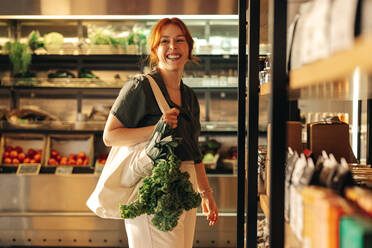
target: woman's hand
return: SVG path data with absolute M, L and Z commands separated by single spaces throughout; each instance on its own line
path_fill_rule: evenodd
M 178 116 L 180 112 L 177 108 L 173 108 L 163 114 L 162 117 L 162 119 L 166 121 L 167 124 L 173 129 L 177 128 L 178 122 Z
M 218 219 L 218 210 L 212 194 L 211 192 L 202 197 L 202 205 L 203 213 L 207 216 L 207 220 L 209 220 L 209 225 L 211 226 L 215 225 Z

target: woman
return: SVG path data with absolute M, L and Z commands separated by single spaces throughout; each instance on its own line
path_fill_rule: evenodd
M 184 66 L 187 61 L 195 61 L 192 51 L 194 42 L 188 29 L 182 21 L 177 18 L 166 18 L 159 21 L 153 29 L 149 39 L 150 51 L 150 66 L 153 70 L 150 74 L 158 84 L 171 109 L 163 114 L 158 107 L 147 78 L 143 76 L 138 76 L 126 83 L 122 89 L 112 108 L 105 127 L 103 138 L 106 146 L 124 146 L 133 145 L 148 140 L 151 136 L 157 122 L 162 117 L 173 130 L 176 136 L 183 138 L 175 151 L 176 155 L 182 160 L 181 171 L 187 171 L 190 175 L 190 179 L 195 189 L 201 193 L 203 211 L 209 221 L 209 225 L 213 226 L 218 218 L 218 212 L 205 171 L 201 153 L 198 146 L 198 138 L 200 131 L 199 104 L 195 94 L 190 88 L 183 84 L 181 78 L 184 70 Z M 196 208 L 182 213 L 177 226 L 170 232 L 162 232 L 152 225 L 151 216 L 143 215 L 133 219 L 126 219 L 125 224 L 130 248 L 156 247 L 161 248 L 192 248 L 196 219 Z

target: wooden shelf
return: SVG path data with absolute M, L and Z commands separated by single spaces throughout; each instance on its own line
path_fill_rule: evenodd
M 270 216 L 269 198 L 266 194 L 261 194 L 259 198 L 260 198 L 260 203 L 261 209 L 262 209 L 264 213 L 268 220 Z
M 306 65 L 298 69 L 290 71 L 289 75 L 290 81 L 290 89 L 298 89 L 320 83 L 332 81 L 344 80 L 351 76 L 354 70 L 358 67 L 360 68 L 362 72 L 371 73 L 372 71 L 372 61 L 371 57 L 372 49 L 372 36 L 367 37 L 363 37 L 356 39 L 354 46 L 348 50 L 337 52 L 328 58 Z

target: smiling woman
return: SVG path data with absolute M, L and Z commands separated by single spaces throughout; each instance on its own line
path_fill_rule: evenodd
M 157 105 L 148 80 L 145 76 L 141 75 L 125 83 L 112 108 L 106 124 L 103 137 L 106 145 L 111 146 L 130 146 L 149 139 L 159 119 L 164 120 L 172 130 L 174 136 L 182 140 L 175 149 L 175 155 L 182 161 L 180 170 L 189 174 L 189 179 L 195 191 L 199 191 L 202 199 L 202 208 L 211 226 L 215 224 L 218 218 L 218 210 L 206 175 L 201 153 L 198 144 L 201 126 L 200 121 L 200 107 L 195 92 L 181 81 L 186 62 L 198 60 L 192 54 L 194 42 L 188 29 L 182 21 L 177 18 L 164 18 L 155 25 L 149 38 L 150 50 L 150 66 L 152 70 L 150 74 L 158 85 L 170 107 L 170 111 L 161 112 Z M 129 246 L 133 248 L 151 247 L 156 248 L 192 248 L 196 221 L 196 207 L 188 211 L 184 211 L 180 217 L 177 225 L 172 231 L 166 232 L 159 231 L 152 223 L 153 216 L 144 214 L 133 219 L 125 219 L 125 224 Z

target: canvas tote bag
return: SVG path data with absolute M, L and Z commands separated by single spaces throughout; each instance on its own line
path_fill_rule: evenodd
M 148 141 L 146 141 L 132 146 L 122 146 L 112 147 L 95 189 L 89 198 L 86 204 L 95 214 L 102 218 L 121 219 L 119 206 L 122 204 L 128 204 L 135 200 L 137 197 L 138 188 L 142 185 L 142 178 L 152 173 L 153 161 L 146 154 L 145 149 Z M 159 107 L 163 113 L 170 109 L 160 89 L 152 77 L 148 75 L 145 75 L 149 81 Z

